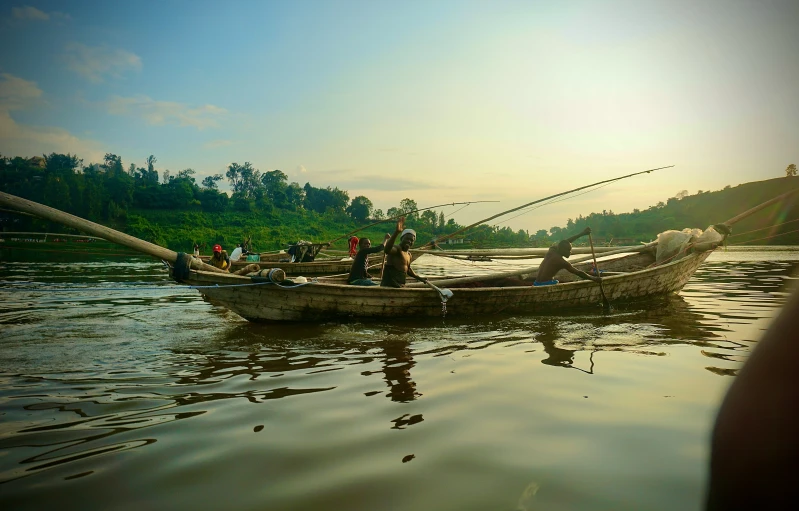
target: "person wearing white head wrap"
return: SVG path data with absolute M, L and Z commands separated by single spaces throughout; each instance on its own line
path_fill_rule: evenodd
M 405 286 L 406 280 L 407 275 L 427 284 L 427 279 L 419 276 L 415 273 L 411 267 L 411 257 L 409 250 L 413 245 L 416 238 L 416 232 L 412 229 L 405 229 L 404 224 L 405 218 L 403 217 L 398 220 L 395 231 L 385 244 L 384 251 L 386 255 L 381 282 L 380 286 L 397 288 Z M 395 246 L 398 236 L 399 238 L 399 244 Z

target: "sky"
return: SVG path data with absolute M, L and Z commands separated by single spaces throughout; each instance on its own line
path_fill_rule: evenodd
M 100 161 L 108 151 L 140 166 L 153 153 L 160 171 L 193 168 L 198 178 L 224 172 L 230 163 L 248 161 L 263 172 L 279 168 L 300 185 L 333 186 L 367 197 L 383 212 L 408 197 L 423 207 L 450 202 L 489 200 L 501 202 L 441 208 L 462 225 L 549 195 L 629 173 L 669 165 L 676 167 L 632 178 L 497 224 L 532 231 L 565 225 L 566 219 L 608 209 L 618 213 L 646 208 L 685 189 L 692 193 L 782 176 L 787 165 L 799 162 L 799 2 L 758 0 L 572 1 L 263 1 L 77 2 L 32 0 L 26 3 L 0 1 L 0 155 L 30 156 L 53 152 L 75 153 L 87 163 Z

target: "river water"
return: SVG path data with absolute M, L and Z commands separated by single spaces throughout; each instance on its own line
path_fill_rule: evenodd
M 706 477 L 709 433 L 719 400 L 793 286 L 799 253 L 789 248 L 754 248 L 714 252 L 679 295 L 642 304 L 619 305 L 608 315 L 596 310 L 538 316 L 300 325 L 254 325 L 170 282 L 161 264 L 150 260 L 34 263 L 0 259 L 0 505 L 4 509 L 142 510 L 147 509 L 314 510 L 688 510 L 701 508 Z M 421 259 L 416 271 L 433 274 L 438 263 Z

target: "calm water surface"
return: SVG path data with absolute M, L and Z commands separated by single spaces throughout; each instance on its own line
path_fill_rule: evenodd
M 799 251 L 755 248 L 714 253 L 679 295 L 645 304 L 617 306 L 609 315 L 590 310 L 559 315 L 276 326 L 252 324 L 170 282 L 161 264 L 151 260 L 29 263 L 0 260 L 0 503 L 3 509 L 80 509 L 89 510 L 194 509 L 273 510 L 684 510 L 701 508 L 711 424 L 719 399 L 792 288 Z M 419 273 L 434 274 L 442 268 L 420 259 Z M 487 272 L 502 263 L 481 264 Z

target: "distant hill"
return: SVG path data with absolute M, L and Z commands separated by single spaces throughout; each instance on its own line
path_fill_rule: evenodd
M 569 219 L 564 227 L 550 229 L 548 239 L 561 239 L 576 233 L 588 225 L 593 229 L 595 239 L 607 241 L 642 242 L 653 240 L 661 231 L 691 227 L 706 228 L 710 225 L 728 220 L 752 207 L 784 193 L 799 188 L 799 177 L 784 177 L 762 181 L 751 182 L 713 192 L 707 191 L 695 194 L 672 198 L 642 211 L 635 210 L 630 213 L 615 214 L 611 211 L 592 213 L 586 217 L 580 216 L 576 219 Z M 730 244 L 757 241 L 753 244 L 788 245 L 799 244 L 799 192 L 786 201 L 770 207 L 735 225 L 732 236 L 729 240 Z

